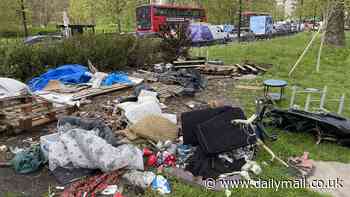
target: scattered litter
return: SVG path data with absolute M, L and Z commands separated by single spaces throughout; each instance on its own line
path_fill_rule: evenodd
M 102 83 L 106 78 L 108 75 L 107 73 L 97 72 L 92 76 L 92 80 L 91 78 L 90 83 L 92 83 L 92 88 L 100 88 L 102 84 Z
M 7 152 L 8 150 L 7 146 L 6 145 L 2 145 L 1 147 L 0 145 L 0 152 Z
M 122 103 L 117 105 L 117 107 L 122 109 L 124 112 L 127 119 L 133 124 L 134 124 L 146 117 L 150 115 L 157 115 L 166 118 L 175 124 L 177 123 L 176 119 L 176 115 L 168 114 L 163 114 L 161 108 L 159 101 L 157 98 L 157 94 L 158 93 L 145 90 L 142 90 L 139 96 L 138 97 L 138 101 L 136 102 L 128 102 Z
M 14 168 L 15 171 L 20 174 L 27 174 L 39 170 L 42 165 L 46 163 L 47 160 L 45 158 L 42 154 L 40 150 L 40 145 L 36 145 L 17 153 L 14 158 L 10 162 Z
M 247 163 L 242 167 L 242 171 L 245 171 L 255 173 L 253 174 L 258 175 L 262 173 L 262 169 L 261 168 L 258 164 L 257 162 L 253 161 L 247 161 Z
M 94 196 L 98 194 L 104 190 L 110 185 L 114 185 L 118 183 L 119 181 L 120 174 L 118 171 L 114 171 L 116 172 L 107 173 L 90 177 L 73 183 L 68 187 L 66 188 L 61 196 L 64 197 L 75 197 L 83 195 L 81 194 L 88 196 Z
M 314 162 L 308 158 L 310 153 L 306 152 L 300 157 L 292 157 L 288 158 L 288 163 L 294 168 L 298 171 L 299 175 L 303 177 L 307 177 L 307 176 L 311 175 L 314 169 Z
M 120 193 L 121 191 L 119 189 L 118 185 L 110 185 L 106 187 L 101 193 L 103 195 L 113 195 L 118 192 Z
M 8 147 L 6 145 L 2 145 L 1 147 L 0 145 L 0 162 L 3 162 L 7 160 L 7 155 Z
M 56 186 L 55 189 L 58 190 L 64 190 L 65 188 L 61 186 Z
M 157 175 L 152 182 L 152 189 L 158 192 L 162 195 L 169 194 L 171 193 L 171 190 L 170 185 L 167 179 L 166 179 L 162 176 L 161 175 Z
M 180 85 L 185 88 L 184 89 L 183 94 L 185 95 L 194 96 L 195 93 L 207 87 L 207 81 L 197 70 L 193 69 L 181 69 L 178 71 L 171 71 L 163 73 L 158 76 L 159 81 L 165 84 L 170 85 L 176 84 Z
M 144 171 L 146 172 L 144 172 L 132 170 L 127 172 L 122 175 L 122 178 L 126 180 L 130 185 L 137 186 L 142 188 L 145 189 L 151 186 L 152 183 L 156 176 L 153 172 Z
M 9 148 L 12 154 L 17 154 L 23 151 L 25 151 L 25 149 L 24 148 L 14 147 L 16 148 L 10 147 Z

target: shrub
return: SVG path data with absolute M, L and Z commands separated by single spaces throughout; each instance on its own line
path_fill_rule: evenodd
M 5 76 L 20 79 L 18 80 L 25 81 L 44 72 L 49 68 L 65 64 L 79 64 L 86 65 L 88 59 L 95 64 L 100 71 L 108 72 L 122 69 L 126 67 L 131 67 L 147 65 L 168 60 L 162 58 L 160 44 L 160 39 L 145 39 L 137 38 L 132 35 L 122 35 L 102 34 L 100 35 L 92 35 L 76 36 L 57 43 L 42 43 L 30 46 L 22 43 L 17 43 L 12 46 L 0 45 L 0 76 Z

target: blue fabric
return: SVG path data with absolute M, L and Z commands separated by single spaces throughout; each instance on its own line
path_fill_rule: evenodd
M 64 65 L 54 69 L 51 69 L 45 73 L 38 77 L 32 79 L 28 84 L 31 90 L 35 92 L 35 91 L 39 91 L 44 89 L 46 87 L 50 80 L 58 80 L 63 83 L 77 84 L 86 83 L 91 80 L 91 75 L 86 67 L 80 65 L 74 64 L 76 65 Z
M 191 39 L 193 43 L 207 42 L 214 41 L 214 38 L 208 26 L 203 24 L 191 24 L 189 28 L 191 32 Z
M 110 86 L 117 83 L 124 84 L 131 84 L 132 82 L 129 78 L 127 74 L 120 72 L 110 73 L 104 80 L 103 79 L 102 86 Z

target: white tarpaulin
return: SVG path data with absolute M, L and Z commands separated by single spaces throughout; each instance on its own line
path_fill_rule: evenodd
M 18 96 L 22 93 L 28 92 L 28 90 L 29 90 L 27 85 L 21 82 L 14 79 L 8 78 L 0 78 L 0 98 Z

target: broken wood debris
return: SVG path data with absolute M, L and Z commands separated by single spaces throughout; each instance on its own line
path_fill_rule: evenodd
M 0 133 L 13 130 L 16 133 L 42 125 L 46 124 L 53 121 L 57 120 L 57 115 L 64 114 L 70 114 L 74 112 L 74 107 L 54 107 L 52 103 L 40 99 L 29 95 L 25 96 L 13 97 L 4 99 L 0 99 L 0 107 L 1 105 L 0 114 L 0 124 L 1 128 Z
M 80 100 L 80 99 L 92 97 L 100 95 L 105 94 L 119 90 L 125 89 L 133 86 L 129 85 L 123 84 L 116 84 L 106 88 L 91 88 L 86 90 L 82 90 L 82 91 L 76 94 L 74 94 L 73 99 L 74 100 Z
M 262 90 L 265 88 L 263 87 L 256 86 L 246 85 L 239 85 L 235 86 L 235 88 L 240 89 L 249 90 L 253 90 L 257 91 Z

